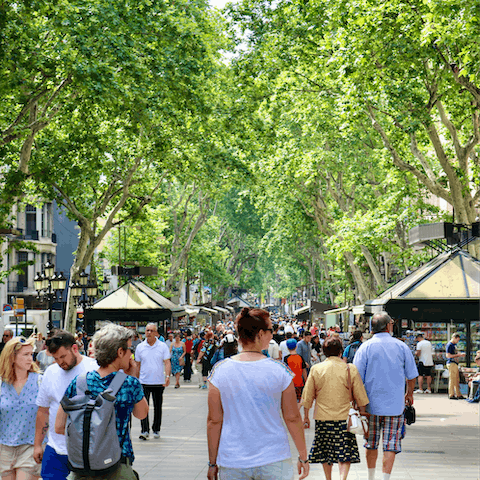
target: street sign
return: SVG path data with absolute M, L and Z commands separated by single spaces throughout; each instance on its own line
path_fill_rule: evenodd
M 19 298 L 18 296 L 15 300 L 14 309 L 14 315 L 17 316 L 22 316 L 26 313 L 25 312 L 24 298 Z
M 9 311 L 13 310 L 13 308 L 11 304 L 4 304 L 3 307 L 3 311 Z

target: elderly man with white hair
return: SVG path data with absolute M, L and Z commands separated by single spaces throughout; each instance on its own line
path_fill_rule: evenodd
M 139 379 L 144 391 L 146 400 L 148 405 L 151 394 L 153 399 L 154 415 L 152 428 L 154 438 L 159 438 L 162 418 L 162 413 L 163 395 L 165 387 L 169 385 L 171 372 L 170 351 L 166 343 L 157 339 L 157 325 L 153 323 L 149 323 L 146 327 L 145 334 L 145 340 L 138 345 L 135 351 L 135 359 L 137 362 L 139 370 Z M 142 440 L 147 440 L 149 436 L 150 425 L 148 415 L 141 422 L 141 433 L 139 437 Z

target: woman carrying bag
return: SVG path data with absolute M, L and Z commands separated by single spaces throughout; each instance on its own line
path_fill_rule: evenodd
M 353 364 L 349 364 L 350 374 L 350 383 L 347 366 L 342 359 L 343 348 L 341 339 L 337 336 L 331 336 L 326 339 L 323 345 L 323 351 L 327 358 L 324 362 L 313 366 L 308 377 L 302 396 L 302 403 L 304 407 L 304 423 L 306 428 L 310 428 L 309 412 L 314 400 L 316 404 L 315 413 L 315 435 L 309 458 L 310 463 L 322 463 L 326 479 L 331 480 L 333 463 L 339 463 L 340 476 L 341 480 L 346 480 L 351 463 L 360 463 L 358 447 L 355 435 L 347 431 L 347 424 L 352 396 L 360 411 L 360 415 L 366 415 L 365 408 L 368 403 L 368 399 L 364 386 L 356 368 Z

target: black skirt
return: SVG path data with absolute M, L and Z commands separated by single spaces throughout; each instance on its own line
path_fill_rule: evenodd
M 355 434 L 346 431 L 347 426 L 346 421 L 321 421 L 315 420 L 315 435 L 309 458 L 310 463 L 326 463 L 330 464 L 337 463 L 360 463 L 360 458 Z

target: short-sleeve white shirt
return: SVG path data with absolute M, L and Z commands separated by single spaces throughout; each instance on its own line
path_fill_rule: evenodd
M 223 420 L 221 436 L 216 460 L 218 465 L 229 468 L 252 468 L 291 458 L 288 436 L 281 415 L 281 403 L 282 393 L 291 383 L 294 375 L 286 365 L 276 360 L 269 358 L 248 362 L 244 362 L 229 358 L 216 364 L 208 380 L 220 391 L 223 411 Z
M 282 353 L 282 361 L 284 360 L 285 356 L 289 355 L 289 351 L 286 345 L 287 340 L 283 340 L 279 345 L 279 348 Z
M 278 359 L 279 355 L 279 346 L 276 341 L 272 339 L 269 343 L 268 349 L 268 353 L 270 357 L 276 360 Z
M 95 370 L 99 368 L 95 360 L 88 357 L 82 357 L 82 361 L 76 365 L 73 369 L 66 371 L 61 368 L 56 362 L 46 369 L 40 387 L 36 402 L 39 407 L 44 407 L 49 408 L 49 423 L 48 440 L 47 444 L 55 450 L 58 455 L 67 455 L 65 436 L 54 432 L 55 421 L 60 402 L 67 388 L 73 379 L 80 374 Z
M 144 341 L 138 345 L 135 351 L 135 359 L 137 362 L 141 362 L 139 379 L 141 384 L 150 385 L 161 385 L 165 384 L 164 361 L 170 359 L 170 351 L 166 344 L 156 339 L 154 344 L 150 345 L 147 340 Z
M 424 366 L 434 366 L 433 355 L 433 347 L 430 341 L 424 339 L 417 343 L 416 350 L 420 351 L 419 362 L 422 362 Z

